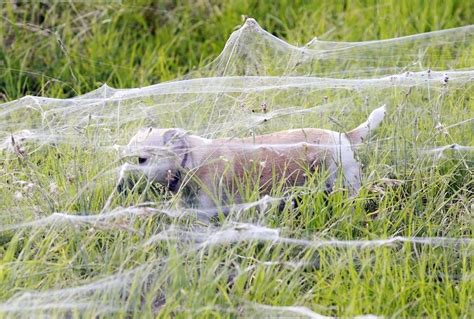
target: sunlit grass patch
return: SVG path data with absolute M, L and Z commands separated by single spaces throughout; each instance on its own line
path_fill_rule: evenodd
M 325 316 L 461 317 L 471 315 L 474 289 L 472 264 L 473 156 L 473 27 L 469 27 L 384 41 L 377 40 L 466 25 L 472 17 L 467 4 L 447 1 L 426 7 L 410 0 L 376 5 L 352 3 L 303 4 L 192 4 L 54 3 L 1 4 L 0 40 L 6 44 L 0 55 L 0 99 L 12 102 L 0 106 L 0 317 L 20 316 L 85 317 L 224 317 Z M 325 171 L 309 172 L 305 185 L 284 188 L 285 180 L 274 180 L 268 197 L 259 193 L 257 167 L 235 180 L 235 188 L 216 194 L 216 209 L 184 205 L 181 194 L 174 194 L 136 174 L 136 183 L 125 194 L 116 189 L 123 164 L 137 165 L 136 154 L 126 154 L 128 141 L 141 127 L 179 127 L 209 138 L 239 138 L 290 129 L 317 127 L 346 132 L 363 122 L 374 108 L 387 104 L 387 118 L 368 140 L 353 147 L 363 166 L 362 189 L 352 198 L 340 179 L 330 192 L 325 188 Z M 261 28 L 252 20 L 242 21 L 239 13 L 252 13 L 265 29 L 297 46 L 283 42 Z M 376 42 L 349 43 L 314 41 L 300 48 L 316 34 L 323 40 Z M 90 92 L 75 99 L 47 99 L 35 95 L 63 98 Z M 201 218 L 211 211 L 217 218 Z M 166 82 L 186 74 L 184 80 Z

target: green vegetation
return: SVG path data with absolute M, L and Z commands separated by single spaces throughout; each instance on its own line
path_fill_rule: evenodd
M 108 4 L 104 1 L 20 3 L 15 4 L 3 3 L 1 9 L 0 40 L 2 44 L 0 51 L 0 86 L 5 100 L 12 100 L 28 94 L 56 97 L 67 97 L 88 92 L 105 83 L 113 87 L 139 87 L 174 79 L 214 59 L 222 49 L 230 33 L 242 23 L 242 15 L 249 15 L 256 19 L 263 28 L 293 44 L 303 45 L 316 36 L 322 40 L 345 41 L 359 41 L 383 39 L 467 25 L 474 22 L 474 14 L 469 1 L 435 1 L 425 4 L 421 1 L 330 1 L 309 3 L 305 1 L 281 1 L 272 5 L 259 1 L 231 1 L 221 4 L 210 1 L 193 1 L 176 4 L 167 0 L 154 5 L 152 1 L 138 1 Z
M 145 104 L 181 102 L 190 107 L 176 113 L 105 126 L 92 115 L 84 125 L 77 116 L 69 118 L 81 135 L 80 143 L 72 136 L 63 143 L 14 143 L 13 152 L 0 150 L 0 317 L 18 316 L 89 317 L 94 315 L 116 317 L 169 317 L 304 316 L 304 308 L 290 309 L 277 307 L 302 306 L 322 315 L 350 317 L 369 314 L 391 317 L 471 317 L 474 310 L 473 257 L 473 152 L 450 151 L 442 158 L 419 155 L 428 147 L 447 144 L 474 145 L 471 120 L 474 116 L 472 80 L 448 90 L 414 87 L 350 90 L 288 91 L 269 90 L 265 98 L 269 105 L 313 107 L 315 101 L 345 102 L 326 117 L 318 113 L 272 120 L 256 128 L 256 133 L 305 126 L 325 127 L 338 130 L 340 123 L 351 128 L 367 117 L 364 96 L 370 97 L 370 109 L 389 100 L 388 118 L 371 141 L 357 152 L 365 166 L 365 184 L 357 198 L 350 199 L 342 189 L 325 196 L 318 178 L 290 191 L 298 197 L 298 207 L 278 210 L 275 204 L 262 213 L 252 208 L 208 226 L 190 216 L 171 217 L 148 208 L 129 214 L 120 209 L 146 202 L 162 203 L 164 194 L 156 194 L 150 186 L 122 197 L 113 192 L 116 181 L 117 154 L 106 148 L 114 144 L 124 144 L 142 125 L 185 126 L 201 131 L 215 110 L 199 105 L 199 99 L 212 102 L 213 94 L 178 98 L 177 94 L 141 101 Z M 185 3 L 143 1 L 127 2 L 0 2 L 0 102 L 7 102 L 29 95 L 68 98 L 94 90 L 105 83 L 114 88 L 140 87 L 180 78 L 217 58 L 230 34 L 243 23 L 242 14 L 255 18 L 263 28 L 290 43 L 302 46 L 315 36 L 323 40 L 342 41 L 377 40 L 473 24 L 472 2 L 450 0 L 425 2 L 408 0 L 386 1 L 281 1 L 276 4 L 265 1 L 190 1 Z M 0 105 L 0 134 L 16 131 L 14 126 L 36 128 L 37 122 L 54 132 L 45 117 L 41 123 L 33 111 L 4 115 L 5 105 Z M 371 245 L 369 241 L 397 237 L 434 237 L 432 244 L 396 242 L 390 245 Z M 456 56 L 456 68 L 473 69 L 473 45 L 468 43 Z M 213 238 L 234 227 L 236 242 L 197 245 L 192 240 Z M 241 189 L 247 202 L 260 199 L 250 180 Z M 452 67 L 436 60 L 455 56 L 446 50 L 427 57 L 435 66 Z M 260 106 L 262 93 L 254 92 L 242 97 L 244 104 Z M 364 242 L 340 246 L 328 245 L 330 239 Z M 230 94 L 221 99 L 230 112 L 234 97 Z M 117 213 L 115 217 L 91 220 L 100 214 Z M 271 195 L 279 198 L 284 192 L 278 186 Z M 10 226 L 47 219 L 27 227 Z M 249 116 L 237 112 L 235 123 Z M 233 120 L 223 110 L 219 119 Z M 57 212 L 73 217 L 65 222 Z M 279 241 L 271 229 L 279 229 Z M 236 227 L 233 221 L 247 223 Z M 240 127 L 237 133 L 249 133 Z

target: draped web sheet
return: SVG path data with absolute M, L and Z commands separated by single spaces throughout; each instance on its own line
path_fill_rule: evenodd
M 388 239 L 351 241 L 327 239 L 315 241 L 300 234 L 282 234 L 279 227 L 267 226 L 265 216 L 260 214 L 258 218 L 238 216 L 220 225 L 202 225 L 197 221 L 173 221 L 194 210 L 181 207 L 176 199 L 153 200 L 142 194 L 123 199 L 115 190 L 121 167 L 127 160 L 126 143 L 142 127 L 181 128 L 207 138 L 250 136 L 294 128 L 315 127 L 347 131 L 364 121 L 372 110 L 382 105 L 387 105 L 387 118 L 374 135 L 356 151 L 365 163 L 363 183 L 366 187 L 380 180 L 396 182 L 415 170 L 426 170 L 442 161 L 457 161 L 468 171 L 472 169 L 473 133 L 474 25 L 384 40 L 360 42 L 333 42 L 314 39 L 302 47 L 293 46 L 263 30 L 254 19 L 248 19 L 241 28 L 232 33 L 219 56 L 207 66 L 187 74 L 184 78 L 141 88 L 117 89 L 105 85 L 92 92 L 68 99 L 28 96 L 0 105 L 0 186 L 4 189 L 0 206 L 0 231 L 7 236 L 15 232 L 47 232 L 52 229 L 60 233 L 69 227 L 76 230 L 82 227 L 138 233 L 143 229 L 134 229 L 134 218 L 162 215 L 156 234 L 140 235 L 133 249 L 143 249 L 167 241 L 180 242 L 185 252 L 202 250 L 206 247 L 244 241 L 262 241 L 310 248 L 335 247 L 371 248 L 408 242 L 416 244 L 455 247 L 472 245 L 471 239 L 443 237 L 416 238 L 394 237 Z M 125 266 L 116 274 L 70 287 L 16 294 L 0 305 L 0 311 L 15 313 L 34 311 L 90 311 L 94 313 L 113 313 L 128 306 L 120 302 L 136 285 L 145 286 L 151 282 L 162 288 L 169 278 L 155 270 L 166 268 L 172 257 L 165 255 L 138 267 Z M 304 307 L 273 307 L 246 302 L 245 310 L 253 313 L 312 316 L 317 314 Z M 236 210 L 242 213 L 263 204 L 271 206 L 278 198 L 268 196 L 239 205 Z M 302 267 L 302 263 L 294 262 L 287 267 Z

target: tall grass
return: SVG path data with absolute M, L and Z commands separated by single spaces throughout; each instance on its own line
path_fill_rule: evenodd
M 472 252 L 473 154 L 452 152 L 442 159 L 419 155 L 425 143 L 474 145 L 470 122 L 451 128 L 448 134 L 436 134 L 436 107 L 448 126 L 473 117 L 472 84 L 468 85 L 445 94 L 424 89 L 372 92 L 375 101 L 385 99 L 378 94 L 389 94 L 394 106 L 374 139 L 358 152 L 365 165 L 365 186 L 354 200 L 338 189 L 327 196 L 317 178 L 290 192 L 298 198 L 298 208 L 270 206 L 264 211 L 252 208 L 208 226 L 188 215 L 177 218 L 149 209 L 121 210 L 142 202 L 162 203 L 163 195 L 147 189 L 108 199 L 115 186 L 117 158 L 98 147 L 104 144 L 94 126 L 83 126 L 84 144 L 64 143 L 0 153 L 0 316 L 88 317 L 92 316 L 129 317 L 255 317 L 324 315 L 349 317 L 370 314 L 392 317 L 471 317 L 473 309 L 473 256 Z M 243 22 L 241 15 L 251 15 L 266 29 L 294 44 L 302 45 L 316 35 L 325 40 L 356 41 L 382 39 L 466 25 L 474 22 L 469 1 L 392 1 L 331 1 L 310 3 L 306 1 L 254 2 L 151 2 L 35 2 L 1 3 L 0 100 L 9 101 L 28 95 L 70 97 L 96 89 L 104 82 L 113 87 L 138 87 L 179 78 L 211 61 L 222 49 L 230 33 Z M 341 117 L 347 125 L 356 125 L 367 117 L 360 105 Z M 337 129 L 337 124 L 316 114 L 300 121 Z M 271 131 L 301 125 L 297 120 L 268 123 L 262 130 Z M 259 197 L 250 180 L 242 190 L 245 201 L 256 201 Z M 429 244 L 398 240 L 379 244 L 378 239 L 431 237 Z M 112 140 L 122 143 L 138 128 L 132 126 L 123 135 L 111 129 Z M 282 197 L 285 191 L 277 187 L 271 196 Z M 107 202 L 111 206 L 102 215 L 114 217 L 98 218 Z M 10 121 L 29 121 L 28 114 Z M 461 52 L 468 64 L 472 52 Z M 325 92 L 317 92 L 313 99 L 322 100 Z M 36 221 L 28 227 L 16 225 Z M 157 123 L 172 121 L 162 117 Z M 335 245 L 332 238 L 345 242 Z
M 267 30 L 291 43 L 303 45 L 316 36 L 322 40 L 357 41 L 383 39 L 461 26 L 473 23 L 474 17 L 468 1 L 433 1 L 428 4 L 421 1 L 374 1 L 280 1 L 274 4 L 267 4 L 256 1 L 232 1 L 221 3 L 210 1 L 183 1 L 176 4 L 166 1 L 156 4 L 152 1 L 110 2 L 99 1 L 69 2 L 5 2 L 1 3 L 2 21 L 0 28 L 0 39 L 3 44 L 0 50 L 0 86 L 3 100 L 12 100 L 28 94 L 62 97 L 72 96 L 90 91 L 105 83 L 113 87 L 139 87 L 177 78 L 215 58 L 222 49 L 229 34 L 243 22 L 242 15 L 252 16 Z

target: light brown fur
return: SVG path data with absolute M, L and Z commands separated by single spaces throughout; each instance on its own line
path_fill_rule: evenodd
M 253 181 L 257 183 L 261 194 L 266 194 L 270 192 L 273 182 L 279 182 L 285 179 L 285 186 L 295 186 L 304 184 L 308 170 L 314 171 L 320 169 L 332 151 L 324 147 L 317 147 L 321 144 L 329 144 L 334 143 L 324 130 L 310 129 L 281 132 L 242 139 L 218 139 L 209 144 L 200 143 L 199 139 L 190 138 L 191 148 L 197 150 L 192 153 L 195 170 L 192 175 L 208 187 L 208 192 L 212 194 L 218 194 L 218 187 L 225 187 L 229 191 L 234 191 L 234 197 L 240 195 L 235 192 L 238 182 L 244 180 L 244 175 L 251 173 Z
M 232 192 L 234 200 L 239 202 L 240 198 L 236 190 L 243 180 L 245 175 L 251 174 L 261 194 L 269 194 L 274 183 L 285 179 L 285 186 L 302 185 L 306 180 L 308 174 L 325 168 L 329 176 L 326 182 L 330 189 L 334 185 L 337 168 L 341 167 L 344 177 L 344 184 L 354 196 L 360 188 L 360 167 L 354 156 L 352 148 L 355 143 L 362 141 L 381 121 L 386 110 L 382 107 L 372 112 L 367 121 L 348 133 L 342 133 L 321 129 L 310 128 L 290 130 L 245 138 L 206 139 L 195 135 L 191 135 L 180 129 L 145 129 L 138 132 L 130 142 L 129 147 L 135 149 L 142 161 L 140 167 L 150 181 L 170 186 L 170 176 L 173 177 L 173 191 L 194 185 L 193 196 L 202 208 L 214 207 L 219 202 L 227 202 L 223 190 Z

